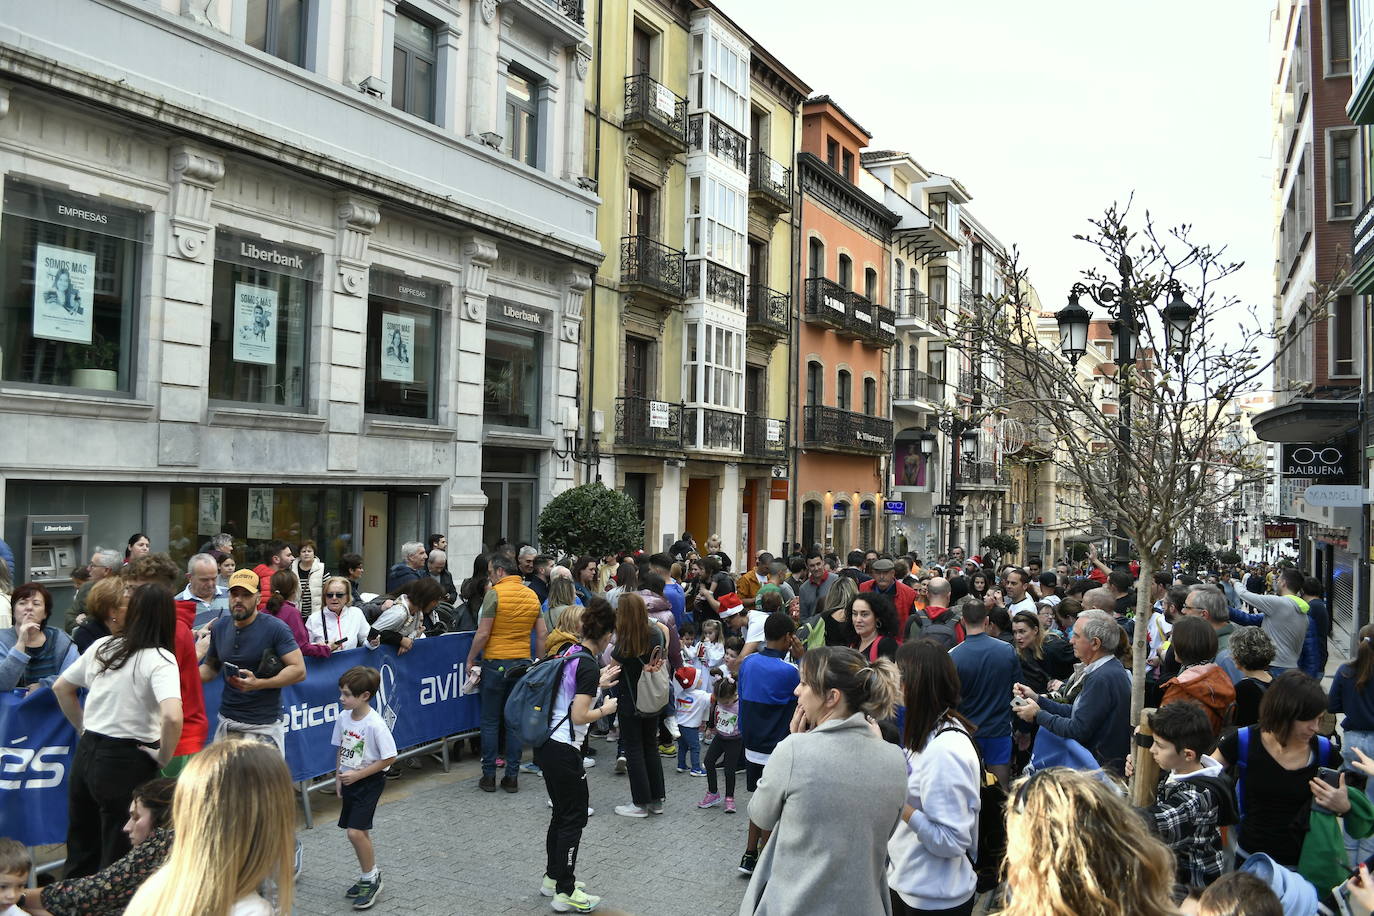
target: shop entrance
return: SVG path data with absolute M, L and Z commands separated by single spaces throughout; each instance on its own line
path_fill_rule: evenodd
M 365 591 L 379 594 L 384 591 L 387 572 L 392 565 L 399 561 L 401 545 L 408 542 L 428 543 L 431 523 L 432 496 L 429 492 L 383 491 L 363 491 L 363 514 L 362 521 L 363 531 L 361 555 L 364 561 L 363 587 Z
M 700 548 L 704 550 L 705 543 L 713 532 L 710 530 L 711 488 L 712 481 L 708 478 L 690 478 L 687 485 L 685 510 L 686 526 L 685 530 L 692 534 Z

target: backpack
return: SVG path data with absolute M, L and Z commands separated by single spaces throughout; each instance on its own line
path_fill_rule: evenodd
M 541 660 L 528 667 L 511 689 L 504 708 L 506 725 L 516 729 L 522 743 L 537 748 L 543 745 L 557 728 L 567 721 L 571 711 L 557 722 L 552 722 L 553 709 L 559 686 L 575 677 L 575 662 L 579 657 L 594 658 L 583 646 L 579 645 L 560 656 Z
M 656 718 L 662 713 L 669 700 L 670 690 L 670 675 L 666 662 L 655 671 L 641 670 L 635 689 L 634 696 L 635 711 L 637 716 L 645 718 Z M 650 625 L 654 643 L 647 664 L 663 657 L 665 653 L 662 635 L 656 626 Z
M 1238 758 L 1235 762 L 1237 773 L 1235 784 L 1235 794 L 1239 821 L 1245 818 L 1245 804 L 1244 800 L 1246 771 L 1248 764 L 1251 732 L 1258 729 L 1258 726 L 1250 726 L 1239 730 L 1236 734 L 1238 745 Z M 1317 767 L 1325 767 L 1330 759 L 1331 741 L 1326 736 L 1317 735 L 1318 747 L 1316 758 Z
M 1007 849 L 1006 812 L 1007 794 L 995 777 L 986 769 L 979 746 L 970 733 L 961 728 L 950 726 L 937 731 L 935 738 L 947 732 L 957 732 L 966 736 L 973 746 L 979 762 L 980 784 L 980 809 L 978 819 L 978 836 L 976 853 L 966 852 L 977 878 L 977 893 L 983 893 L 993 889 L 999 884 Z

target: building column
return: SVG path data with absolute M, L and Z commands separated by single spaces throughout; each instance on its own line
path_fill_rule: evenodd
M 583 42 L 565 49 L 565 56 L 571 64 L 566 73 L 566 95 L 562 107 L 565 116 L 563 135 L 565 144 L 562 177 L 568 181 L 576 181 L 583 176 L 584 166 L 585 109 L 586 79 L 591 59 L 591 49 L 589 44 Z
M 169 149 L 170 216 L 160 334 L 162 355 L 158 383 L 159 425 L 159 465 L 197 467 L 200 463 L 200 426 L 207 410 L 210 312 L 213 261 L 209 239 L 213 228 L 210 211 L 214 190 L 224 174 L 223 160 L 209 150 L 183 142 Z
M 498 87 L 499 30 L 496 22 L 497 4 L 494 0 L 474 0 L 475 13 L 468 47 L 467 96 L 467 137 L 483 142 L 482 134 L 501 135 L 504 129 L 502 113 L 497 105 Z
M 669 459 L 664 461 L 659 490 L 659 504 L 658 531 L 645 531 L 645 540 L 655 553 L 661 550 L 662 534 L 671 533 L 675 539 L 684 527 L 681 511 L 682 468 L 683 462 L 679 459 Z M 707 535 L 699 535 L 703 544 Z
M 732 461 L 725 464 L 721 475 L 717 500 L 718 514 L 716 525 L 721 538 L 722 547 L 734 558 L 742 556 L 746 551 L 744 540 L 745 533 L 741 525 L 741 482 L 738 463 Z
M 485 368 L 485 319 L 489 294 L 489 271 L 499 258 L 495 240 L 474 234 L 464 237 L 461 248 L 462 285 L 457 294 L 458 316 L 453 373 L 456 377 L 453 413 L 456 432 L 456 460 L 448 509 L 448 535 L 451 547 L 459 556 L 470 556 L 480 552 L 486 498 L 481 488 L 483 388 Z
M 369 272 L 368 247 L 371 234 L 380 221 L 380 210 L 375 202 L 345 194 L 336 200 L 336 241 L 332 274 L 332 303 L 329 336 L 329 360 L 324 387 L 328 394 L 328 470 L 354 472 L 358 467 L 359 441 L 362 429 L 365 382 L 365 337 L 367 324 Z
M 581 415 L 577 398 L 579 377 L 580 343 L 583 303 L 592 282 L 590 275 L 582 268 L 569 268 L 563 278 L 562 307 L 558 322 L 557 335 L 552 344 L 555 348 L 553 398 L 548 411 L 558 429 L 576 431 Z M 575 485 L 578 463 L 574 461 L 555 461 L 552 485 L 553 495 Z M 559 447 L 567 447 L 572 438 L 564 436 Z M 590 443 L 591 435 L 589 430 L 584 442 Z

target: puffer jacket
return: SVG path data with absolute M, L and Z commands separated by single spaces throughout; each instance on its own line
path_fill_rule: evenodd
M 669 604 L 665 598 L 647 590 L 641 590 L 637 594 L 644 599 L 650 618 L 663 625 L 668 630 L 669 640 L 665 659 L 673 671 L 682 665 L 681 644 L 675 618 Z
M 1234 711 L 1235 699 L 1235 689 L 1229 675 L 1217 664 L 1210 662 L 1203 664 L 1190 666 L 1181 671 L 1177 676 L 1166 681 L 1161 686 L 1163 691 L 1162 706 L 1188 698 L 1200 704 L 1207 713 L 1214 734 L 1218 734 L 1225 725 L 1229 724 Z

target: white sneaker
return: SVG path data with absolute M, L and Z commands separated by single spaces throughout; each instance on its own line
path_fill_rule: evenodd
M 614 808 L 614 813 L 621 816 L 633 818 L 647 818 L 649 815 L 649 810 L 632 804 L 626 805 L 619 805 Z
M 584 757 L 582 761 L 584 769 L 588 769 L 594 767 L 596 764 L 596 758 L 592 757 Z
M 649 803 L 648 808 L 649 813 L 656 815 L 662 815 L 664 812 L 664 800 L 658 800 Z

